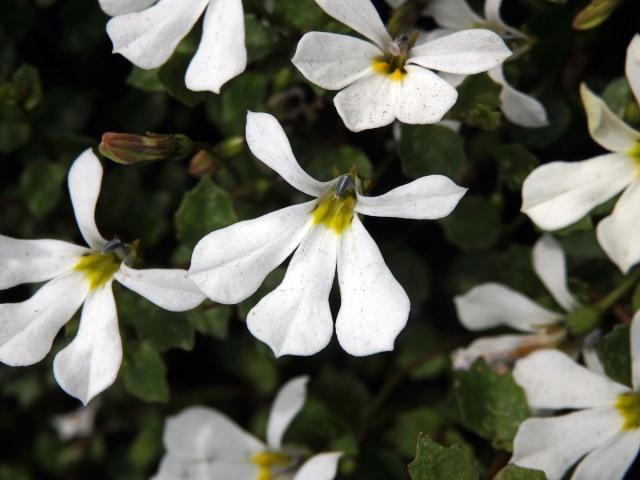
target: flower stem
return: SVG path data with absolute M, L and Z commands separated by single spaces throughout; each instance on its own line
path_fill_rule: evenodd
M 640 268 L 636 268 L 625 276 L 617 287 L 615 288 L 608 294 L 597 302 L 596 302 L 594 306 L 600 313 L 604 312 L 616 304 L 615 303 L 633 287 L 635 286 L 640 279 Z

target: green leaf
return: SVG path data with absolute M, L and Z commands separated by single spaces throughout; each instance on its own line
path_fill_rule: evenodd
M 166 368 L 163 360 L 159 353 L 145 343 L 141 343 L 136 351 L 134 351 L 126 365 L 123 376 L 124 384 L 127 391 L 136 397 L 146 402 L 167 402 L 169 398 L 169 390 L 166 378 Z
M 417 409 L 405 412 L 396 417 L 394 425 L 387 435 L 390 443 L 403 455 L 410 458 L 414 454 L 416 446 L 416 441 L 420 433 L 426 434 L 430 436 L 437 436 L 443 425 L 445 420 L 441 413 L 432 408 L 426 407 L 422 407 Z
M 449 112 L 448 117 L 461 121 L 470 126 L 486 130 L 494 130 L 499 127 L 502 115 L 499 110 L 501 102 L 499 97 L 501 90 L 501 86 L 492 80 L 485 74 L 468 76 L 461 85 L 457 88 L 459 95 L 457 102 Z
M 468 371 L 459 371 L 454 374 L 454 392 L 463 422 L 466 426 L 481 436 L 492 441 L 496 448 L 507 450 L 511 450 L 511 443 L 520 423 L 528 417 L 530 412 L 524 392 L 521 387 L 516 384 L 510 373 L 500 374 L 493 371 L 489 368 L 484 360 L 477 360 Z
M 159 454 L 162 450 L 162 443 L 161 441 L 163 429 L 163 422 L 156 416 L 149 416 L 145 418 L 142 426 L 137 428 L 138 433 L 134 440 L 128 448 L 128 456 L 132 465 L 138 469 L 148 468 L 156 459 Z
M 217 339 L 222 339 L 227 338 L 229 326 L 229 320 L 231 313 L 231 307 L 224 305 L 212 304 L 206 304 L 198 308 L 191 310 L 187 314 L 192 324 L 196 329 L 199 332 Z
M 476 195 L 465 195 L 457 206 L 451 215 L 440 221 L 447 239 L 461 249 L 467 251 L 483 250 L 493 246 L 500 236 L 502 226 L 499 212 L 495 204 L 490 200 L 484 197 Z
M 249 72 L 235 78 L 223 87 L 220 95 L 210 97 L 207 103 L 207 118 L 226 135 L 244 134 L 247 111 L 265 111 L 264 101 L 267 89 L 267 77 L 260 73 Z
M 0 102 L 0 153 L 5 154 L 11 153 L 26 144 L 30 137 L 31 129 L 29 124 L 18 106 L 4 102 Z
M 315 28 L 325 20 L 324 13 L 313 0 L 279 0 L 275 2 L 273 16 L 287 26 L 293 26 L 303 31 Z
M 269 54 L 273 46 L 278 39 L 278 32 L 265 21 L 259 19 L 253 14 L 245 14 L 245 21 L 246 43 L 248 61 L 253 62 L 263 58 Z
M 193 248 L 199 240 L 212 231 L 228 226 L 237 220 L 230 196 L 207 177 L 201 179 L 198 185 L 184 196 L 175 218 L 177 234 L 179 240 L 190 247 Z
M 12 78 L 16 96 L 16 100 L 20 103 L 25 110 L 30 111 L 34 109 L 42 100 L 42 87 L 39 73 L 36 68 L 28 64 L 24 64 L 14 73 Z
M 308 171 L 310 175 L 319 180 L 324 181 L 332 180 L 335 176 L 333 171 L 335 166 L 340 173 L 348 173 L 354 165 L 357 169 L 357 174 L 364 179 L 372 179 L 372 165 L 367 155 L 359 148 L 348 145 L 343 145 L 336 148 L 325 150 L 315 156 L 308 166 Z
M 431 440 L 428 436 L 420 435 L 418 439 L 415 459 L 407 466 L 412 480 L 475 480 L 479 479 L 479 474 L 476 462 L 469 450 L 458 445 L 454 445 L 448 448 L 442 447 Z
M 607 376 L 624 385 L 631 386 L 631 365 L 630 342 L 630 327 L 627 325 L 618 325 L 609 333 L 601 338 L 596 345 L 596 350 L 605 372 Z
M 441 174 L 450 177 L 457 178 L 460 174 L 465 162 L 464 139 L 456 132 L 443 126 L 435 125 L 402 125 L 400 141 L 398 143 L 398 149 L 401 159 L 403 172 L 406 176 L 416 178 L 432 174 Z
M 529 469 L 520 467 L 515 465 L 509 465 L 501 470 L 494 480 L 546 480 L 546 476 L 543 471 Z
M 28 164 L 21 174 L 20 181 L 20 185 L 23 196 L 31 214 L 37 218 L 42 218 L 51 211 L 56 208 L 63 190 L 61 187 L 66 175 L 66 169 L 62 164 L 42 161 L 36 161 Z
M 600 317 L 600 312 L 596 309 L 589 306 L 582 306 L 571 311 L 567 317 L 566 322 L 567 326 L 572 333 L 576 335 L 585 335 L 597 327 Z
M 598 26 L 608 19 L 613 12 L 620 4 L 622 0 L 592 0 L 590 4 L 579 13 L 574 20 L 572 26 L 578 30 L 586 30 L 594 28 Z
M 191 350 L 194 344 L 195 328 L 189 320 L 187 314 L 181 313 L 169 312 L 154 305 L 138 295 L 127 290 L 120 288 L 116 295 L 118 312 L 123 324 L 131 325 L 136 331 L 141 340 L 147 340 L 152 348 L 161 352 L 173 348 L 180 348 L 186 350 Z
M 188 66 L 192 59 L 193 55 L 189 52 L 184 52 L 176 51 L 172 56 L 158 71 L 158 77 L 170 95 L 189 107 L 193 107 L 206 100 L 208 94 L 204 92 L 195 92 L 187 88 L 185 84 L 185 77 Z
M 140 90 L 147 92 L 163 92 L 166 90 L 160 78 L 158 69 L 145 70 L 135 66 L 134 65 L 126 80 L 126 83 Z
M 524 147 L 518 144 L 510 144 L 508 145 L 501 145 L 494 149 L 493 154 L 497 162 L 501 177 L 509 189 L 515 191 L 520 191 L 523 183 L 526 178 L 539 164 L 539 160 Z

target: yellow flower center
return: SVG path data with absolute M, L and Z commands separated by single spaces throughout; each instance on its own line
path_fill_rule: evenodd
M 377 73 L 386 76 L 390 80 L 400 82 L 406 74 L 404 67 L 405 62 L 398 57 L 391 57 L 391 59 L 379 58 L 375 59 L 372 63 L 372 69 Z
M 275 476 L 273 470 L 275 467 L 283 470 L 291 464 L 292 460 L 290 456 L 277 452 L 264 451 L 255 454 L 251 457 L 251 461 L 258 469 L 256 480 L 275 480 Z
M 113 253 L 105 254 L 90 254 L 82 256 L 74 267 L 75 270 L 81 272 L 89 283 L 91 290 L 98 288 L 107 282 L 120 267 L 121 262 L 117 256 Z
M 640 168 L 640 142 L 639 142 L 627 152 L 630 157 L 635 161 L 639 168 Z
M 341 234 L 351 223 L 356 202 L 356 197 L 355 192 L 352 188 L 344 192 L 336 192 L 335 186 L 319 201 L 312 213 L 314 225 L 322 225 L 327 228 L 332 230 L 337 234 Z
M 630 392 L 618 396 L 615 406 L 621 414 L 623 418 L 623 425 L 622 430 L 631 430 L 640 428 L 640 393 L 636 392 Z

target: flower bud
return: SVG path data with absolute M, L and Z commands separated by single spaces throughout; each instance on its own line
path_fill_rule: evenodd
M 209 152 L 205 150 L 199 150 L 190 160 L 188 171 L 190 175 L 199 178 L 208 175 L 212 175 L 216 171 L 217 165 L 215 157 Z
M 193 152 L 193 143 L 190 138 L 182 134 L 162 134 L 148 133 L 144 135 L 138 135 L 126 133 L 118 133 L 108 132 L 102 135 L 102 141 L 99 146 L 100 153 L 115 162 L 122 164 L 133 164 L 148 161 L 171 160 L 182 160 Z

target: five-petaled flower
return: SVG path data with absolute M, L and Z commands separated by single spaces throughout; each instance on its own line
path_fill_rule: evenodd
M 127 266 L 127 246 L 118 240 L 106 241 L 97 229 L 94 214 L 102 180 L 102 166 L 91 150 L 86 150 L 74 163 L 69 172 L 68 180 L 70 195 L 79 229 L 89 248 L 57 240 L 20 240 L 0 235 L 0 288 L 5 289 L 21 284 L 47 281 L 32 297 L 22 303 L 0 304 L 0 361 L 11 366 L 31 365 L 43 359 L 49 351 L 58 332 L 84 303 L 78 332 L 74 340 L 57 354 L 54 360 L 54 375 L 59 385 L 68 393 L 85 403 L 115 382 L 122 358 L 122 348 L 118 326 L 117 313 L 112 290 L 113 279 L 159 306 L 171 311 L 189 310 L 201 303 L 204 297 L 182 269 L 158 269 L 136 270 Z
M 164 442 L 167 452 L 161 462 L 158 473 L 152 480 L 196 480 L 207 479 L 230 480 L 331 480 L 335 477 L 339 460 L 342 454 L 338 452 L 328 452 L 314 455 L 302 464 L 304 450 L 283 447 L 282 440 L 288 426 L 305 404 L 307 377 L 296 377 L 282 387 L 273 403 L 267 426 L 267 444 L 244 431 L 226 416 L 217 410 L 200 406 L 189 408 L 167 420 L 164 435 Z
M 438 37 L 462 30 L 476 28 L 487 28 L 500 35 L 507 44 L 528 45 L 531 41 L 524 33 L 506 24 L 499 13 L 503 0 L 485 0 L 484 7 L 484 18 L 475 13 L 464 0 L 431 0 L 424 10 L 424 14 L 432 17 L 443 28 L 435 30 L 432 34 Z M 488 75 L 502 87 L 500 95 L 501 109 L 506 118 L 517 125 L 530 128 L 536 128 L 548 125 L 548 120 L 545 108 L 538 100 L 515 89 L 508 83 L 504 75 L 502 63 L 488 71 Z M 446 75 L 443 77 L 455 87 L 464 80 L 464 76 L 454 75 Z M 517 58 L 523 49 L 516 47 L 510 60 Z
M 597 237 L 600 245 L 610 258 L 622 271 L 626 272 L 640 260 L 640 219 L 637 208 L 640 203 L 640 133 L 626 124 L 613 113 L 600 98 L 595 95 L 583 84 L 580 90 L 587 116 L 589 131 L 593 139 L 604 148 L 612 152 L 579 162 L 552 162 L 537 168 L 524 181 L 522 193 L 523 198 L 522 209 L 540 228 L 547 230 L 560 229 L 577 221 L 595 207 L 624 190 L 612 213 L 598 224 Z M 640 35 L 635 35 L 628 48 L 626 59 L 626 75 L 636 100 L 640 101 Z
M 292 61 L 307 79 L 323 88 L 341 91 L 334 97 L 334 103 L 346 126 L 354 132 L 388 125 L 396 119 L 404 123 L 421 124 L 438 122 L 457 100 L 457 90 L 431 70 L 467 75 L 484 72 L 502 63 L 511 53 L 499 36 L 486 29 L 466 30 L 415 46 L 416 35 L 409 32 L 392 40 L 370 0 L 316 0 L 317 4 L 328 14 L 364 36 L 369 42 L 351 36 L 320 32 L 307 32 L 300 41 Z
M 515 380 L 525 390 L 529 404 L 533 409 L 558 410 L 577 410 L 565 415 L 548 418 L 530 418 L 521 424 L 514 440 L 514 452 L 511 462 L 517 465 L 544 471 L 548 480 L 560 480 L 571 466 L 579 462 L 572 476 L 571 480 L 621 480 L 640 449 L 640 313 L 636 313 L 631 325 L 630 336 L 632 389 L 579 365 L 567 355 L 555 350 L 542 350 L 534 353 L 518 362 L 513 373 Z
M 243 5 L 241 0 L 99 0 L 102 8 L 106 13 L 114 17 L 107 23 L 107 32 L 113 43 L 113 51 L 124 56 L 135 65 L 144 69 L 153 69 L 161 66 L 170 58 L 179 43 L 190 31 L 206 9 L 200 44 L 187 69 L 185 80 L 187 88 L 196 91 L 210 90 L 218 94 L 222 85 L 245 70 L 247 61 L 245 41 Z
M 522 294 L 504 285 L 496 283 L 485 283 L 472 288 L 469 292 L 454 299 L 457 312 L 461 323 L 468 329 L 473 331 L 484 330 L 501 326 L 508 326 L 525 334 L 505 335 L 481 338 L 475 341 L 468 347 L 454 352 L 453 361 L 455 368 L 466 369 L 479 357 L 483 358 L 491 365 L 499 369 L 508 367 L 520 357 L 524 356 L 536 349 L 553 347 L 561 343 L 566 337 L 566 329 L 559 325 L 566 317 L 566 313 L 561 313 L 542 307 Z M 532 252 L 533 269 L 559 306 L 569 313 L 580 305 L 569 291 L 567 286 L 565 256 L 560 245 L 553 237 L 546 235 L 537 241 Z
M 329 303 L 329 295 L 337 268 L 342 303 L 336 321 L 336 331 L 340 344 L 351 355 L 365 355 L 393 349 L 394 340 L 406 323 L 410 307 L 407 295 L 388 269 L 377 246 L 365 229 L 357 214 L 418 219 L 434 219 L 449 215 L 466 191 L 444 176 L 436 175 L 423 177 L 380 196 L 370 197 L 361 195 L 359 179 L 350 175 L 344 175 L 328 182 L 320 182 L 309 176 L 296 161 L 285 133 L 276 119 L 270 114 L 249 112 L 247 119 L 246 136 L 248 145 L 255 156 L 278 173 L 291 185 L 315 199 L 213 232 L 202 239 L 194 249 L 189 276 L 211 300 L 228 304 L 240 302 L 254 293 L 268 274 L 286 259 L 297 247 L 281 285 L 262 299 L 248 314 L 247 325 L 252 334 L 269 345 L 277 356 L 288 354 L 311 355 L 323 349 L 332 338 L 333 324 Z

